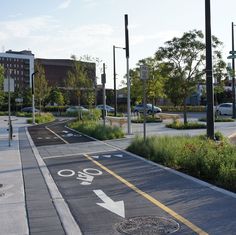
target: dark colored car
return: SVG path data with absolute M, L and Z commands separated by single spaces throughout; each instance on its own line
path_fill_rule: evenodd
M 157 113 L 162 112 L 161 108 L 157 107 L 158 106 L 153 106 L 153 107 L 152 109 L 152 104 L 146 104 L 146 110 L 147 114 L 151 114 L 152 112 Z M 144 111 L 144 106 L 143 104 L 139 104 L 135 106 L 133 111 L 135 112 L 133 113 L 143 113 Z
M 32 113 L 33 112 L 33 108 L 31 107 L 25 107 L 21 109 L 21 113 L 22 112 Z M 39 112 L 39 110 L 35 108 L 35 112 Z

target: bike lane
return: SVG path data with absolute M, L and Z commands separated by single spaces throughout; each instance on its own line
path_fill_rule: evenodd
M 123 151 L 113 151 L 89 155 L 83 155 L 55 158 L 43 158 L 59 190 L 66 201 L 75 219 L 79 225 L 83 234 L 145 234 L 165 234 L 169 233 L 182 234 L 209 234 L 217 234 L 216 230 L 221 228 L 215 228 L 216 223 L 212 224 L 212 214 L 208 210 L 210 205 L 209 200 L 216 200 L 215 196 L 211 195 L 209 188 L 198 184 L 192 181 L 171 173 L 163 168 L 143 160 Z M 210 225 L 206 222 L 206 218 L 209 219 Z

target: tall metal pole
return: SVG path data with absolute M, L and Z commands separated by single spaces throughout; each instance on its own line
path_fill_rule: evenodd
M 105 86 L 106 80 L 105 67 L 105 63 L 103 63 L 103 69 L 102 80 L 103 96 L 103 110 L 102 108 L 103 112 L 102 114 L 103 118 L 103 124 L 105 127 L 106 111 L 106 95 Z
M 207 101 L 207 137 L 211 139 L 214 139 L 214 109 L 213 88 L 212 69 L 212 52 L 211 33 L 211 17 L 210 0 L 205 0 L 205 27 L 206 47 L 206 81 Z
M 115 48 L 116 48 L 113 44 L 113 64 L 114 80 L 114 105 L 115 111 L 114 115 L 117 116 L 117 98 L 116 83 L 116 69 L 115 54 Z
M 234 51 L 234 24 L 232 21 L 232 54 L 233 52 L 232 56 L 233 54 L 232 59 L 232 118 L 234 118 L 235 120 L 236 116 L 235 101 L 235 66 Z
M 8 84 L 8 125 L 9 123 L 8 128 L 9 136 L 8 140 L 9 144 L 9 148 L 11 145 L 11 127 L 12 129 L 11 122 L 11 105 L 10 98 L 11 100 L 10 93 L 10 71 L 8 68 L 7 72 Z
M 31 78 L 32 97 L 32 124 L 35 124 L 35 94 L 34 96 L 35 91 L 34 80 L 34 76 L 37 72 L 38 74 L 38 71 L 36 71 L 32 73 Z
M 130 85 L 129 68 L 129 42 L 128 25 L 128 16 L 129 15 L 125 14 L 125 39 L 126 51 L 127 67 L 127 113 L 128 133 L 130 136 L 131 132 L 131 113 L 130 96 Z

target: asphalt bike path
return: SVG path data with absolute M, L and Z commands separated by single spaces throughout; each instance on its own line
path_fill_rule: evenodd
M 235 195 L 205 183 L 150 162 L 136 156 L 125 151 L 115 148 L 100 141 L 96 141 L 88 142 L 84 141 L 79 143 L 47 146 L 39 146 L 39 152 L 47 166 L 62 196 L 68 205 L 75 220 L 78 224 L 83 234 L 154 234 L 172 233 L 179 234 L 234 234 L 236 222 L 236 199 Z M 56 125 L 53 127 L 55 132 L 61 132 L 61 128 Z

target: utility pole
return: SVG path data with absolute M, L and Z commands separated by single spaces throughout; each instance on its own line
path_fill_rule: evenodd
M 236 117 L 235 101 L 235 59 L 234 55 L 235 57 L 234 50 L 234 24 L 232 21 L 232 56 L 233 54 L 232 59 L 232 118 L 235 119 Z
M 129 68 L 129 41 L 128 24 L 128 16 L 129 15 L 125 14 L 125 45 L 126 51 L 127 69 L 127 115 L 128 131 L 128 135 L 132 134 L 131 133 L 131 112 L 130 95 L 130 85 Z
M 37 72 L 38 74 L 38 71 L 36 71 L 32 73 L 31 78 L 32 97 L 32 124 L 35 124 L 35 94 L 34 96 L 35 91 L 34 80 L 34 76 Z
M 105 67 L 105 63 L 103 63 L 103 74 L 101 76 L 102 83 L 103 93 L 103 107 L 102 111 L 103 121 L 104 126 L 105 126 L 106 112 L 106 93 L 105 88 L 106 78 Z
M 212 51 L 211 32 L 211 17 L 210 0 L 205 0 L 205 27 L 206 47 L 206 81 L 207 101 L 207 137 L 211 139 L 214 139 L 214 108 L 213 89 L 212 70 Z

